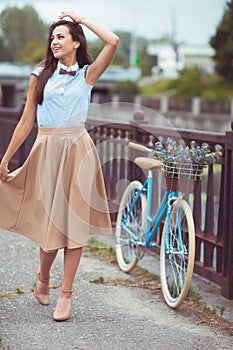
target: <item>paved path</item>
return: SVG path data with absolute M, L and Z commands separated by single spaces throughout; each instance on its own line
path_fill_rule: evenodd
M 13 292 L 17 287 L 27 293 L 9 298 L 0 298 L 0 345 L 0 349 L 9 350 L 64 350 L 76 349 L 81 350 L 129 350 L 192 349 L 232 349 L 233 340 L 229 335 L 218 331 L 205 325 L 199 324 L 190 316 L 184 316 L 180 313 L 167 307 L 159 294 L 152 294 L 149 290 L 104 284 L 95 284 L 89 282 L 100 277 L 105 279 L 126 278 L 125 274 L 119 270 L 117 266 L 91 257 L 83 255 L 74 286 L 75 291 L 71 319 L 65 322 L 59 323 L 52 320 L 53 311 L 56 304 L 58 289 L 51 289 L 51 300 L 49 306 L 41 306 L 35 299 L 31 291 L 35 277 L 35 272 L 38 266 L 38 248 L 30 241 L 16 234 L 0 231 L 0 292 Z M 51 283 L 60 283 L 62 270 L 62 252 L 60 252 L 55 262 L 51 275 Z

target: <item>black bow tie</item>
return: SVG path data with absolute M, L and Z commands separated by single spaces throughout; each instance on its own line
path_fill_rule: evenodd
M 76 75 L 76 71 L 68 71 L 64 70 L 66 69 L 60 68 L 59 74 L 68 74 L 72 76 L 75 76 Z

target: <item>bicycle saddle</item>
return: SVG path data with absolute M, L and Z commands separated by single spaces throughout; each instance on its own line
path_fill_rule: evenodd
M 162 165 L 160 161 L 152 158 L 144 157 L 138 157 L 134 159 L 135 164 L 136 164 L 143 169 L 148 170 L 155 168 L 161 168 Z

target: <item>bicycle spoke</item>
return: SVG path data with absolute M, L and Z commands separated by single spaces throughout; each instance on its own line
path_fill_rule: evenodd
M 175 294 L 173 291 L 173 295 L 174 297 L 178 296 L 183 288 L 186 275 L 185 263 L 183 260 L 183 265 L 178 261 L 182 259 L 176 255 L 170 255 L 169 257 L 169 261 L 171 266 L 172 274 L 173 278 L 172 279 L 176 290 Z
M 122 199 L 118 213 L 117 221 L 116 234 L 116 252 L 118 264 L 123 271 L 128 272 L 135 266 L 139 258 L 143 256 L 144 252 L 143 245 L 141 245 L 141 240 L 143 235 L 144 229 L 143 225 L 145 221 L 144 217 L 145 213 L 146 201 L 145 197 L 139 192 L 142 188 L 142 184 L 137 181 L 133 181 L 127 188 L 123 195 Z
M 166 221 L 167 232 L 164 228 L 161 246 L 161 277 L 163 294 L 165 299 L 169 306 L 176 307 L 181 303 L 187 294 L 191 280 L 193 268 L 194 260 L 195 241 L 194 226 L 191 211 L 187 203 L 183 200 L 177 200 L 172 207 L 170 216 Z

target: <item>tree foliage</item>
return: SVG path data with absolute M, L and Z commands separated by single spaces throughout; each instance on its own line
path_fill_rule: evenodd
M 210 42 L 211 46 L 215 49 L 215 54 L 214 58 L 216 62 L 216 71 L 224 78 L 229 81 L 233 81 L 233 0 L 230 0 L 226 5 L 226 9 L 220 22 L 217 28 L 216 34 L 211 38 Z
M 27 52 L 27 56 L 22 55 L 25 46 L 27 46 L 29 42 L 37 42 L 39 48 L 44 47 L 45 40 L 45 36 L 47 32 L 47 27 L 39 17 L 37 13 L 32 6 L 27 5 L 22 8 L 15 7 L 7 7 L 1 12 L 0 17 L 0 29 L 1 37 L 0 42 L 1 56 L 1 60 L 16 61 L 20 59 L 24 62 L 24 58 L 26 57 L 28 64 L 30 60 L 30 56 L 28 56 L 28 50 Z M 31 62 L 35 62 L 32 58 Z
M 37 63 L 41 61 L 44 57 L 45 53 L 45 49 L 43 44 L 37 39 L 36 39 L 29 41 L 19 52 L 17 56 L 19 61 L 24 63 L 27 64 Z

